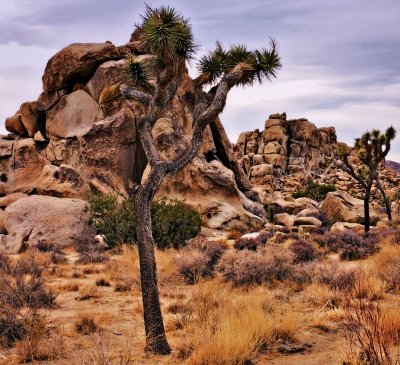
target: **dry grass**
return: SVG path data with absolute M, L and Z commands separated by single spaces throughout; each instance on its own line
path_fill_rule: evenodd
M 17 342 L 15 350 L 18 357 L 19 363 L 28 363 L 34 361 L 50 361 L 59 358 L 63 353 L 63 337 L 58 335 L 51 336 L 48 330 L 48 326 L 45 317 L 35 314 L 30 317 L 30 321 L 26 323 L 26 333 L 23 339 Z
M 98 325 L 92 315 L 86 313 L 86 314 L 81 313 L 76 321 L 74 326 L 77 333 L 84 335 L 88 335 L 91 333 L 98 331 Z
M 106 271 L 110 273 L 110 278 L 114 283 L 115 289 L 117 292 L 134 291 L 140 291 L 140 272 L 139 257 L 137 247 L 127 246 L 129 245 L 125 245 L 121 247 L 121 254 L 109 261 L 106 266 Z
M 77 281 L 73 280 L 74 281 L 68 281 L 67 283 L 63 284 L 58 287 L 58 292 L 77 292 L 79 289 L 79 284 Z
M 76 299 L 80 301 L 90 300 L 91 299 L 98 298 L 101 296 L 100 292 L 98 288 L 94 286 L 82 286 L 79 290 L 79 294 L 77 298 Z
M 216 280 L 212 281 L 199 285 L 194 291 L 191 303 L 192 311 L 191 316 L 192 320 L 186 325 L 186 331 L 192 335 L 180 344 L 178 353 L 180 357 L 187 358 L 187 364 L 242 364 L 252 359 L 262 350 L 272 349 L 276 341 L 291 342 L 296 340 L 301 326 L 298 315 L 290 312 L 290 307 L 273 308 L 272 303 L 273 298 L 270 293 L 256 289 L 248 291 L 232 288 Z
M 397 363 L 391 350 L 391 344 L 399 345 L 399 307 L 384 308 L 381 304 L 359 299 L 354 301 L 348 299 L 345 309 L 346 314 L 343 321 L 346 330 L 345 334 L 347 339 L 349 364 L 357 365 L 395 365 Z
M 381 252 L 375 256 L 373 262 L 372 267 L 379 277 L 387 283 L 388 290 L 396 293 L 400 293 L 400 245 L 388 244 L 383 245 Z

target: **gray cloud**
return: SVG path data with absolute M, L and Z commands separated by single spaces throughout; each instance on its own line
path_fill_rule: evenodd
M 260 47 L 266 44 L 269 35 L 278 40 L 284 67 L 275 81 L 262 87 L 234 90 L 222 118 L 232 139 L 242 130 L 261 127 L 268 113 L 286 111 L 292 117 L 307 117 L 321 126 L 325 124 L 337 125 L 340 139 L 350 141 L 367 128 L 379 127 L 383 128 L 392 123 L 400 130 L 400 21 L 400 2 L 396 0 L 347 0 L 324 1 L 310 0 L 254 0 L 250 2 L 227 0 L 208 0 L 197 2 L 178 0 L 169 0 L 169 4 L 191 19 L 195 35 L 200 47 L 199 55 L 213 47 L 215 40 L 220 40 L 227 46 L 232 43 L 245 43 L 252 47 Z M 41 91 L 41 75 L 49 56 L 71 42 L 100 42 L 110 40 L 117 44 L 125 43 L 144 9 L 144 1 L 120 0 L 0 0 L 0 119 L 14 112 L 22 101 L 35 99 Z M 394 144 L 392 156 L 400 160 L 399 137 Z M 154 6 L 167 3 L 161 0 L 148 1 Z

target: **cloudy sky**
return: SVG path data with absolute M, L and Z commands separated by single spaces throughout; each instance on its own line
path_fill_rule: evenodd
M 194 1 L 174 0 L 164 1 L 148 0 L 149 4 L 155 6 L 162 4 L 171 5 L 191 19 L 200 55 L 212 47 L 217 39 L 227 46 L 233 43 L 244 43 L 253 48 L 264 47 L 270 35 L 278 41 L 283 64 L 277 80 L 262 86 L 235 89 L 230 95 L 222 119 L 231 140 L 235 141 L 241 131 L 263 128 L 264 120 L 272 113 L 285 111 L 290 119 L 305 117 L 320 127 L 335 125 L 340 140 L 350 143 L 365 130 L 375 128 L 384 129 L 391 124 L 398 129 L 399 135 L 394 142 L 390 158 L 400 163 L 400 0 L 276 0 L 228 1 L 212 0 Z M 109 40 L 118 45 L 126 43 L 144 8 L 144 1 L 126 0 L 0 0 L 0 132 L 4 132 L 4 118 L 15 113 L 22 101 L 35 100 L 41 91 L 41 77 L 47 61 L 58 50 L 72 42 L 102 42 Z

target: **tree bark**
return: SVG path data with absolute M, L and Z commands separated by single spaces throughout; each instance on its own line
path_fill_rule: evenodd
M 384 203 L 386 210 L 387 215 L 390 222 L 392 220 L 391 207 L 390 202 L 386 194 L 378 176 L 377 174 L 375 177 L 375 179 L 378 189 L 381 193 Z
M 166 338 L 160 305 L 158 289 L 158 282 L 156 265 L 154 247 L 154 240 L 152 234 L 151 211 L 151 202 L 165 174 L 164 170 L 157 165 L 151 172 L 145 184 L 141 185 L 138 189 L 134 197 L 135 218 L 140 262 L 141 285 L 146 339 L 146 346 L 145 350 L 162 355 L 170 354 L 171 350 Z
M 370 226 L 370 215 L 369 210 L 370 194 L 370 190 L 366 190 L 364 200 L 364 224 L 365 234 L 367 235 L 369 234 Z

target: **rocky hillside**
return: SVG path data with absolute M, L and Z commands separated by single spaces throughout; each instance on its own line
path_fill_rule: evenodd
M 124 68 L 127 62 L 126 55 L 133 55 L 138 61 L 146 58 L 134 33 L 129 43 L 118 47 L 109 42 L 98 44 L 72 44 L 58 52 L 48 61 L 43 76 L 43 91 L 36 101 L 22 103 L 19 110 L 5 121 L 6 129 L 11 133 L 0 137 L 0 196 L 4 196 L 2 207 L 5 208 L 23 197 L 45 195 L 60 199 L 84 199 L 88 192 L 116 193 L 126 198 L 135 186 L 145 177 L 147 161 L 136 132 L 136 122 L 144 113 L 143 106 L 120 99 L 105 105 L 100 102 L 102 90 L 125 80 Z M 186 168 L 175 176 L 166 179 L 158 195 L 181 199 L 200 210 L 204 224 L 211 228 L 227 229 L 238 228 L 246 230 L 252 227 L 261 227 L 265 222 L 265 212 L 262 205 L 258 204 L 250 183 L 235 161 L 231 145 L 220 122 L 216 121 L 206 130 L 202 150 Z M 186 72 L 173 103 L 154 126 L 153 133 L 162 156 L 167 159 L 174 154 L 177 146 L 187 144 L 190 136 L 193 111 L 193 89 L 192 80 Z M 7 210 L 0 213 L 7 216 Z
M 95 233 L 88 223 L 90 218 L 76 211 L 85 206 L 84 200 L 88 192 L 115 193 L 122 197 L 128 197 L 138 183 L 146 178 L 147 161 L 137 134 L 137 121 L 145 111 L 141 105 L 118 98 L 106 104 L 102 100 L 104 90 L 125 80 L 124 71 L 128 55 L 140 61 L 152 56 L 144 54 L 134 31 L 129 43 L 117 47 L 109 42 L 97 44 L 71 44 L 57 53 L 48 61 L 43 76 L 43 91 L 35 101 L 22 103 L 18 111 L 4 122 L 9 134 L 0 137 L 0 234 L 0 246 L 16 252 L 25 240 L 34 243 L 44 238 L 52 238 L 61 230 L 60 222 L 66 222 L 64 212 L 72 212 L 69 227 L 79 227 L 79 236 L 88 237 Z M 293 217 L 305 209 L 312 209 L 306 215 L 321 209 L 321 204 L 308 198 L 292 199 L 291 194 L 305 187 L 309 181 L 335 185 L 339 190 L 348 192 L 355 197 L 361 197 L 357 184 L 340 169 L 340 161 L 334 156 L 338 145 L 335 127 L 319 128 L 305 118 L 288 120 L 285 113 L 271 115 L 265 123 L 264 129 L 241 133 L 236 146 L 230 143 L 221 122 L 217 120 L 206 129 L 201 151 L 185 169 L 165 180 L 158 195 L 184 200 L 200 211 L 204 225 L 212 229 L 245 231 L 262 228 L 267 221 L 266 206 L 275 205 L 292 217 L 286 226 L 291 228 Z M 152 129 L 161 157 L 167 159 L 174 155 L 176 147 L 189 143 L 193 113 L 193 82 L 186 71 L 182 82 L 172 103 Z M 390 198 L 398 195 L 399 174 L 383 167 L 380 175 Z M 345 213 L 331 219 L 335 221 L 347 220 L 361 223 L 362 219 L 357 200 L 357 219 L 351 219 Z M 302 219 L 298 225 L 320 227 L 320 222 Z M 335 197 L 350 202 L 351 196 Z M 63 234 L 68 242 L 70 235 L 67 229 Z M 376 194 L 375 205 L 379 208 L 379 195 Z M 352 155 L 352 162 L 357 165 L 357 158 Z
M 387 168 L 392 170 L 398 173 L 400 173 L 400 163 L 392 161 L 386 161 L 385 164 Z
M 309 182 L 334 185 L 339 191 L 348 192 L 351 196 L 361 199 L 363 194 L 357 182 L 341 169 L 341 160 L 335 155 L 339 146 L 351 150 L 346 144 L 337 141 L 335 127 L 318 128 L 305 118 L 288 120 L 285 113 L 282 114 L 272 114 L 265 122 L 263 131 L 258 130 L 241 133 L 234 148 L 234 152 L 239 164 L 261 197 L 264 204 L 273 204 L 277 197 L 290 200 L 292 194 L 305 188 Z M 395 211 L 399 209 L 399 203 L 395 197 L 399 193 L 400 175 L 393 167 L 397 164 L 389 162 L 386 166 L 381 167 L 380 176 L 386 192 L 393 201 L 393 207 Z M 373 187 L 373 204 L 377 210 L 381 207 L 381 198 L 377 188 Z M 360 165 L 360 160 L 352 153 L 349 159 L 355 168 Z

